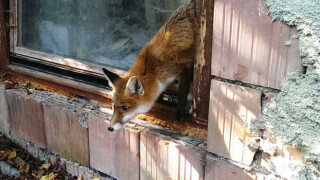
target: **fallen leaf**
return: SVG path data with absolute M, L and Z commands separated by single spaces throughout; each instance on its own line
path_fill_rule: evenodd
M 100 180 L 100 178 L 93 178 L 95 179 L 91 179 L 94 180 Z
M 39 179 L 41 180 L 52 180 L 58 176 L 58 173 L 53 173 L 53 172 L 45 176 L 43 176 Z
M 77 180 L 83 180 L 82 175 L 80 175 Z
M 6 80 L 4 81 L 5 85 L 5 89 L 16 89 L 20 87 L 18 85 L 20 84 L 18 82 L 14 82 L 10 80 Z
M 61 170 L 61 165 L 58 164 L 53 170 L 54 173 L 59 173 Z
M 31 84 L 30 82 L 25 86 L 27 87 L 25 87 L 28 94 L 28 95 L 33 93 L 34 92 L 34 88 Z
M 249 131 L 246 126 L 243 126 L 243 131 L 245 135 L 245 136 L 249 137 L 253 137 Z
M 30 167 L 29 164 L 25 163 L 21 165 L 19 169 L 20 172 L 23 173 L 28 173 Z
M 19 167 L 23 165 L 24 163 L 25 165 L 25 161 L 20 158 L 21 157 L 17 157 L 14 159 L 14 163 L 18 165 Z
M 42 169 L 48 170 L 50 168 L 51 164 L 52 163 L 44 163 L 46 164 L 41 164 L 43 165 L 39 168 Z
M 7 157 L 10 153 L 9 151 L 0 151 L 0 161 L 1 161 Z
M 43 175 L 45 173 L 45 169 L 44 171 L 43 169 L 39 171 L 37 176 L 35 177 L 38 179 L 40 179 Z
M 17 154 L 16 156 L 16 151 L 12 151 L 7 158 L 9 159 L 7 160 L 11 160 L 15 158 L 16 158 Z

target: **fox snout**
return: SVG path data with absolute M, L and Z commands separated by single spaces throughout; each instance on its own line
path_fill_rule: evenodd
M 118 123 L 114 124 L 116 125 L 110 125 L 108 128 L 108 130 L 112 132 L 112 131 L 120 129 L 123 125 L 124 124 Z
M 114 129 L 114 128 L 110 126 L 109 125 L 108 130 L 112 132 Z
M 115 121 L 114 117 L 113 117 L 108 128 L 109 132 L 110 130 L 111 132 L 119 129 L 122 128 L 125 123 L 119 122 L 115 122 Z

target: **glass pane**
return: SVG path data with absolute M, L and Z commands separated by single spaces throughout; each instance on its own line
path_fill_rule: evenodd
M 137 55 L 143 47 L 153 36 L 159 28 L 177 8 L 188 0 L 78 0 L 56 0 L 52 1 L 44 0 L 20 0 L 19 9 L 19 46 L 64 56 L 108 65 L 124 69 L 128 69 L 134 61 Z

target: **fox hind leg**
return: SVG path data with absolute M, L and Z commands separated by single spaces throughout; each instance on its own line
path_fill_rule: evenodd
M 192 104 L 192 82 L 193 68 L 186 68 L 182 73 L 180 77 L 178 96 L 178 97 L 177 118 L 181 121 L 183 121 L 185 119 L 186 115 L 192 114 L 193 107 Z

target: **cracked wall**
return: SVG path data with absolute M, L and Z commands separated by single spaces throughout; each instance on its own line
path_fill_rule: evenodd
M 266 2 L 273 20 L 279 20 L 291 26 L 296 26 L 298 33 L 300 55 L 302 59 L 302 63 L 306 70 L 304 74 L 295 73 L 288 73 L 281 85 L 281 91 L 271 102 L 266 105 L 261 116 L 250 123 L 250 130 L 255 131 L 261 129 L 273 135 L 269 139 L 275 138 L 278 148 L 282 149 L 287 146 L 292 147 L 303 154 L 304 158 L 301 162 L 291 159 L 286 150 L 282 157 L 271 154 L 270 166 L 269 170 L 273 173 L 279 175 L 283 178 L 292 179 L 320 179 L 319 175 L 320 167 L 320 138 L 319 134 L 320 126 L 320 15 L 320 0 L 267 0 Z

